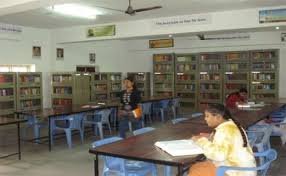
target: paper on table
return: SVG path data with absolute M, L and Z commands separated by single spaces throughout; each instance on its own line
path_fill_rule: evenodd
M 192 141 L 194 140 L 175 140 L 171 141 L 159 141 L 155 143 L 155 145 L 169 154 L 173 156 L 181 156 L 192 155 L 203 154 L 203 152 L 202 148 L 201 148 Z

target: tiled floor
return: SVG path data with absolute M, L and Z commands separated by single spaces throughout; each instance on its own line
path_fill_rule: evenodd
M 0 176 L 91 176 L 94 174 L 93 169 L 93 156 L 88 153 L 88 150 L 92 141 L 97 140 L 90 135 L 85 137 L 85 144 L 80 144 L 79 140 L 79 136 L 74 136 L 74 146 L 72 149 L 68 149 L 64 138 L 56 141 L 56 145 L 52 152 L 48 151 L 47 145 L 42 145 L 23 142 L 23 155 L 21 161 L 17 160 L 17 157 L 11 157 L 4 159 L 0 159 Z M 279 156 L 277 160 L 273 164 L 268 175 L 271 176 L 286 176 L 286 147 L 280 147 L 280 138 L 272 138 L 271 140 L 273 148 L 277 149 Z M 0 132 L 0 153 L 12 151 L 17 147 L 12 140 L 14 135 L 11 129 L 5 132 L 4 133 L 3 128 Z M 159 175 L 163 175 L 162 166 L 159 166 Z M 100 168 L 102 168 L 102 162 L 100 162 Z M 156 124 L 157 127 L 162 124 Z M 9 143 L 9 145 L 5 144 Z

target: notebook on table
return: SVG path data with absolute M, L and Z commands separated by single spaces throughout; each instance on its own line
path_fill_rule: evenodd
M 203 154 L 203 152 L 202 148 L 197 145 L 193 140 L 174 140 L 170 141 L 159 141 L 154 144 L 156 146 L 160 148 L 160 149 L 173 156 L 181 156 L 194 155 Z

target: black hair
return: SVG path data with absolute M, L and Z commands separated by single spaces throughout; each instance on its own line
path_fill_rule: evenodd
M 212 104 L 208 104 L 206 111 L 211 112 L 209 113 L 219 114 L 224 118 L 222 119 L 228 120 L 230 119 L 235 123 L 239 130 L 241 134 L 243 141 L 243 147 L 247 147 L 247 137 L 241 125 L 237 120 L 233 118 L 230 112 L 224 105 L 220 104 L 215 104 L 216 103 Z
M 239 92 L 242 93 L 243 92 L 244 93 L 248 93 L 247 89 L 245 88 L 240 88 Z
M 133 90 L 137 90 L 137 87 L 135 83 L 135 79 L 133 75 L 131 76 L 129 76 L 124 79 L 125 80 L 127 80 L 131 82 L 132 84 L 133 82 Z

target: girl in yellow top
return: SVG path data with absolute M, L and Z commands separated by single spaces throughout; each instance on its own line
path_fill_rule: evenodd
M 256 167 L 255 159 L 251 148 L 248 143 L 247 137 L 245 132 L 238 122 L 232 118 L 229 112 L 223 105 L 219 104 L 210 104 L 205 111 L 205 119 L 209 127 L 215 128 L 215 132 L 210 135 L 205 137 L 201 135 L 192 137 L 192 138 L 198 145 L 202 147 L 204 151 L 204 155 L 208 158 L 206 161 L 195 164 L 190 168 L 189 172 L 189 176 L 215 176 L 217 167 L 222 166 L 247 167 Z M 256 176 L 256 172 L 251 171 L 247 172 L 235 171 L 227 171 L 227 176 Z

